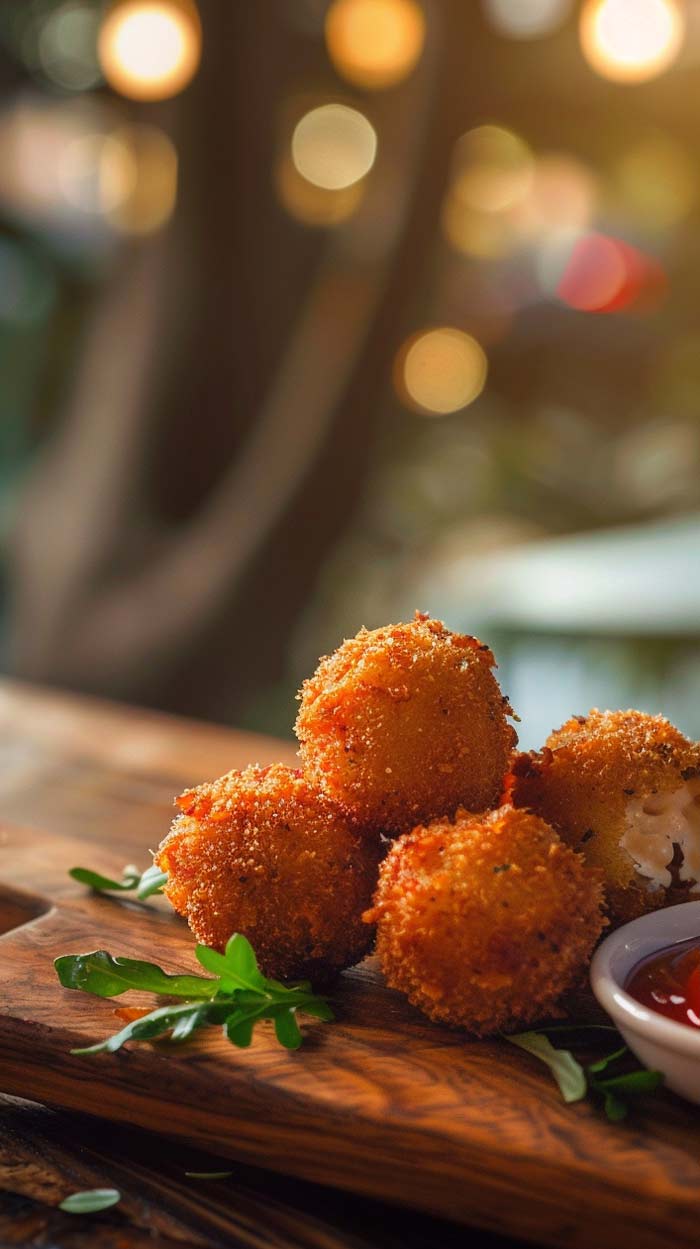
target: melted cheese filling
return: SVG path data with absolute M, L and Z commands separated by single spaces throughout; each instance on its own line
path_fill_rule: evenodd
M 689 893 L 700 893 L 700 778 L 693 778 L 674 791 L 646 795 L 629 800 L 625 814 L 625 831 L 619 844 L 633 859 L 636 871 L 648 880 L 648 889 L 653 890 L 669 886 L 673 883 L 670 867 L 674 854 L 674 847 L 678 845 L 682 858 L 678 870 L 678 880 L 692 883 Z

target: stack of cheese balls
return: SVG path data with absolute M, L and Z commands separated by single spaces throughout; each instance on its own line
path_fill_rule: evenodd
M 374 939 L 385 978 L 432 1018 L 459 1025 L 479 1035 L 531 1023 L 554 1013 L 563 994 L 576 986 L 605 923 L 603 892 L 605 858 L 596 842 L 592 866 L 586 861 L 595 840 L 579 835 L 579 822 L 566 819 L 566 769 L 548 766 L 548 758 L 513 755 L 517 737 L 507 718 L 513 714 L 494 677 L 492 652 L 473 637 L 456 634 L 419 612 L 412 622 L 359 633 L 326 658 L 302 688 L 296 725 L 302 768 L 250 766 L 180 795 L 178 815 L 155 860 L 169 874 L 165 892 L 200 941 L 221 949 L 235 930 L 250 938 L 266 975 L 287 979 L 310 978 L 320 986 L 370 951 Z M 691 765 L 679 746 L 672 758 L 686 769 Z M 548 802 L 549 777 L 556 782 L 556 795 Z M 575 761 L 569 768 L 572 787 L 578 783 Z M 498 806 L 507 779 L 508 803 Z

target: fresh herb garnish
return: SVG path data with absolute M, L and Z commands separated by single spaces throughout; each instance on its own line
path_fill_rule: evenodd
M 546 1035 L 541 1032 L 530 1031 L 506 1037 L 510 1042 L 532 1054 L 549 1067 L 559 1087 L 565 1102 L 570 1103 L 583 1099 L 586 1095 L 587 1087 L 585 1072 L 570 1051 L 553 1047 Z
M 231 1177 L 234 1173 L 231 1171 L 212 1171 L 208 1172 L 186 1171 L 184 1173 L 187 1178 L 207 1180 L 212 1179 L 218 1179 Z
M 68 875 L 98 892 L 133 892 L 138 900 L 144 900 L 153 895 L 162 894 L 162 887 L 167 880 L 167 874 L 159 870 L 156 865 L 152 865 L 142 873 L 133 865 L 127 865 L 123 870 L 122 880 L 117 881 L 86 868 L 78 867 L 71 868 Z
M 211 977 L 185 974 L 169 975 L 155 964 L 127 958 L 116 958 L 105 951 L 59 957 L 54 964 L 61 984 L 66 988 L 82 990 L 103 997 L 117 996 L 129 990 L 146 990 L 168 998 L 184 998 L 183 1002 L 163 1005 L 129 1022 L 124 1028 L 99 1044 L 71 1051 L 76 1054 L 91 1054 L 103 1051 L 115 1052 L 128 1041 L 151 1040 L 168 1035 L 171 1042 L 184 1042 L 199 1028 L 209 1025 L 220 1025 L 229 1041 L 240 1048 L 250 1046 L 254 1025 L 261 1019 L 273 1019 L 277 1040 L 287 1049 L 297 1049 L 303 1039 L 295 1016 L 300 1012 L 328 1022 L 334 1017 L 326 998 L 315 994 L 307 981 L 288 986 L 262 975 L 251 945 L 242 934 L 236 934 L 228 941 L 224 955 L 201 944 L 196 947 L 196 958 L 205 969 L 214 973 Z
M 663 1082 L 662 1073 L 639 1066 L 626 1071 L 600 1076 L 623 1061 L 629 1067 L 632 1054 L 626 1045 L 620 1046 L 607 1055 L 585 1066 L 579 1063 L 569 1050 L 554 1048 L 548 1038 L 546 1032 L 570 1031 L 578 1032 L 591 1030 L 617 1032 L 611 1025 L 556 1025 L 543 1031 L 511 1035 L 504 1038 L 537 1057 L 550 1068 L 566 1102 L 581 1100 L 588 1094 L 602 1097 L 606 1118 L 616 1123 L 628 1115 L 630 1100 L 639 1095 L 655 1091 Z
M 60 1202 L 58 1208 L 67 1212 L 77 1214 L 95 1213 L 109 1208 L 119 1203 L 122 1197 L 118 1190 L 110 1188 L 101 1188 L 73 1193 Z

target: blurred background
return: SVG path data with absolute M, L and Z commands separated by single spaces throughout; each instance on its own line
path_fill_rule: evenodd
M 662 710 L 688 732 L 700 736 L 700 128 L 700 0 L 198 0 L 0 0 L 0 659 L 7 674 L 289 736 L 300 679 L 344 636 L 424 610 L 492 644 L 527 747 L 539 745 L 553 725 L 596 704 Z

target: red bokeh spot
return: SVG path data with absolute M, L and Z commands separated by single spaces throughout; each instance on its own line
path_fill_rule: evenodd
M 592 232 L 575 243 L 557 287 L 557 296 L 569 306 L 580 311 L 607 313 L 630 309 L 648 310 L 657 306 L 665 293 L 667 282 L 665 273 L 658 261 L 619 239 Z

